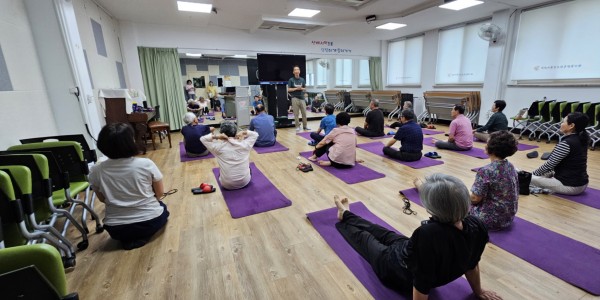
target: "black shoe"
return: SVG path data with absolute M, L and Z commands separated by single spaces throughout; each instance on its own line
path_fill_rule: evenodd
M 538 153 L 537 151 L 534 151 L 530 152 L 526 154 L 527 158 L 534 158 L 538 157 Z

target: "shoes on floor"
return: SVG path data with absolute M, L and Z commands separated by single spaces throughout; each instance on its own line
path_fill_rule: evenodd
M 386 134 L 389 135 L 395 135 L 395 131 L 390 131 Z
M 441 156 L 436 152 L 429 152 L 425 154 L 424 155 L 424 156 L 429 158 L 436 159 L 441 158 Z
M 307 127 L 303 128 L 304 131 L 310 131 L 311 129 Z
M 529 191 L 530 189 L 530 194 L 549 194 L 552 192 L 548 189 L 542 188 L 531 185 L 530 184 Z
M 539 156 L 537 155 L 539 155 L 537 151 L 533 151 L 531 152 L 530 152 L 526 154 L 527 158 L 535 158 Z
M 310 146 L 316 146 L 317 144 L 317 142 L 313 140 L 314 141 L 309 141 L 308 144 Z
M 301 131 L 301 127 L 296 127 L 296 131 Z

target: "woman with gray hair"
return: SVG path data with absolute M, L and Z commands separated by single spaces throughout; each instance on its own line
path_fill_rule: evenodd
M 489 239 L 485 225 L 478 218 L 468 215 L 470 201 L 468 189 L 458 178 L 443 174 L 435 174 L 425 178 L 425 182 L 415 180 L 423 205 L 432 216 L 429 220 L 422 221 L 420 227 L 415 230 L 410 238 L 398 234 L 383 227 L 365 220 L 349 211 L 348 198 L 340 199 L 337 195 L 334 197 L 340 221 L 335 226 L 349 244 L 371 265 L 375 273 L 384 285 L 401 292 L 408 292 L 412 289 L 413 299 L 426 299 L 432 289 L 451 282 L 464 274 L 469 282 L 474 294 L 481 299 L 501 299 L 496 293 L 481 289 L 478 263 Z
M 214 128 L 199 124 L 197 116 L 193 112 L 189 112 L 184 115 L 183 120 L 186 125 L 180 130 L 185 140 L 183 141 L 186 152 L 186 156 L 191 157 L 196 157 L 205 156 L 209 154 L 209 152 L 202 142 L 199 140 L 203 136 L 209 134 L 214 131 Z
M 258 137 L 257 133 L 253 131 L 242 131 L 238 132 L 236 124 L 232 121 L 223 121 L 220 126 L 220 135 L 208 134 L 203 136 L 199 139 L 217 159 L 220 169 L 220 175 L 219 180 L 222 187 L 228 190 L 242 189 L 249 184 L 251 179 L 251 175 L 249 165 L 249 158 L 251 150 Z

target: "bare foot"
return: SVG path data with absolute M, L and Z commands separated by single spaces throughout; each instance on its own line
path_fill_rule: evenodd
M 306 158 L 310 161 L 314 161 L 312 162 L 317 161 L 317 157 L 314 155 L 310 156 L 309 158 Z
M 336 206 L 338 209 L 338 219 L 341 220 L 343 219 L 343 215 L 345 211 L 349 211 L 349 202 L 347 198 L 344 198 L 340 200 L 340 197 L 337 195 L 334 196 L 334 201 Z
M 331 162 L 329 161 L 318 161 L 318 163 L 322 166 L 331 166 Z

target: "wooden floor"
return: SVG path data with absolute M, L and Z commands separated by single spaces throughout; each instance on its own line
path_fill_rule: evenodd
M 470 189 L 476 174 L 469 169 L 486 165 L 488 161 L 442 150 L 444 165 L 415 170 L 358 149 L 357 157 L 365 160 L 365 165 L 386 174 L 385 178 L 349 186 L 318 167 L 313 172 L 303 173 L 296 170 L 298 152 L 310 150 L 306 140 L 296 135 L 293 128 L 279 130 L 278 140 L 291 151 L 259 155 L 252 151 L 251 159 L 279 190 L 293 202 L 292 206 L 239 219 L 232 219 L 220 192 L 193 196 L 189 190 L 203 182 L 217 183 L 210 169 L 218 166 L 214 159 L 180 163 L 177 145 L 182 136 L 173 133 L 173 148 L 169 149 L 166 142 L 146 155 L 156 163 L 164 175 L 165 190 L 178 189 L 177 193 L 164 198 L 171 215 L 165 230 L 161 232 L 145 247 L 129 251 L 121 250 L 118 243 L 110 239 L 107 233 L 90 234 L 90 248 L 77 254 L 77 267 L 67 275 L 69 291 L 77 291 L 82 299 L 366 299 L 373 298 L 313 228 L 306 217 L 306 213 L 332 207 L 334 195 L 348 196 L 351 201 L 362 201 L 373 212 L 401 232 L 409 235 L 429 215 L 420 207 L 413 205 L 418 215 L 403 215 L 398 190 L 412 188 L 412 178 L 439 172 L 459 176 Z M 594 297 L 489 243 L 480 263 L 483 287 L 494 290 L 506 299 L 590 299 Z M 570 202 L 548 195 L 530 195 L 520 197 L 518 216 L 551 230 L 600 249 L 600 216 L 597 209 Z M 600 188 L 600 174 L 597 170 L 600 160 L 600 151 L 589 151 L 590 186 Z M 542 164 L 540 159 L 527 159 L 523 150 L 509 159 L 520 169 L 531 170 Z M 539 152 L 550 151 L 555 144 L 538 143 L 525 140 L 521 142 L 540 145 Z M 361 126 L 365 118 L 352 118 L 352 126 Z M 96 210 L 103 217 L 104 207 L 97 202 Z M 319 121 L 311 121 L 308 126 L 316 130 Z M 359 137 L 359 143 L 371 142 L 367 138 Z M 424 152 L 435 150 L 425 145 Z M 476 147 L 483 148 L 485 144 L 475 143 Z M 448 131 L 443 125 L 437 128 Z

